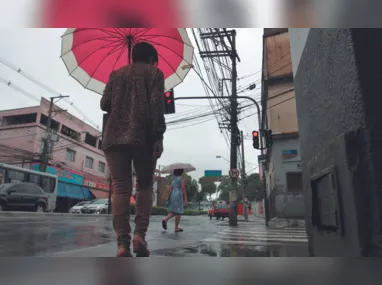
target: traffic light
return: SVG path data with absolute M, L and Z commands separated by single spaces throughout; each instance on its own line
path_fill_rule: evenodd
M 265 140 L 266 149 L 267 148 L 271 148 L 273 144 L 272 131 L 270 130 L 264 130 Z
M 164 93 L 165 107 L 165 114 L 171 114 L 175 113 L 175 108 L 174 93 L 173 89 L 170 90 Z
M 253 131 L 252 133 L 253 143 L 253 147 L 256 149 L 260 149 L 259 140 L 259 132 L 257 131 Z

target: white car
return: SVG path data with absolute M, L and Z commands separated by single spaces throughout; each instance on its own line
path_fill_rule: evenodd
M 109 204 L 108 199 L 95 199 L 97 200 L 92 200 L 92 201 L 81 208 L 81 213 L 86 214 L 107 214 L 108 212 L 108 206 Z
M 81 214 L 81 209 L 86 205 L 89 203 L 91 203 L 91 201 L 84 201 L 82 202 L 81 202 L 72 207 L 69 212 L 75 214 Z

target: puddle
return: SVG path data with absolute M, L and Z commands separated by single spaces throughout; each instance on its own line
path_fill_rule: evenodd
M 203 243 L 201 244 L 179 248 L 153 251 L 152 255 L 160 256 L 179 257 L 203 257 L 201 256 L 210 257 L 278 257 L 291 256 L 295 257 L 308 256 L 307 246 L 303 245 L 252 245 L 230 244 L 207 244 Z

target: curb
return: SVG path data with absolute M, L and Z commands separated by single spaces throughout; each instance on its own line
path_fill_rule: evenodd
M 18 217 L 25 216 L 36 217 L 40 216 L 49 217 L 66 217 L 68 216 L 73 217 L 77 216 L 78 217 L 112 217 L 112 215 L 110 214 L 87 214 L 67 213 L 63 213 L 45 212 L 43 213 L 31 212 L 11 211 L 7 212 L 0 212 L 0 217 Z M 184 217 L 196 217 L 203 216 L 205 215 L 184 215 Z M 153 216 L 167 216 L 165 215 L 150 215 Z M 130 215 L 133 216 L 135 215 Z
M 59 217 L 68 216 L 90 217 L 110 217 L 113 215 L 109 214 L 82 214 L 62 213 L 56 213 L 48 212 L 44 213 L 30 212 L 23 212 L 14 211 L 10 212 L 0 212 L 0 217 L 12 217 L 29 216 L 33 217 L 42 216 L 48 217 L 53 216 Z

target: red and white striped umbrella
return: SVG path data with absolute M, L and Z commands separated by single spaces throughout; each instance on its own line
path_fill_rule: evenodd
M 107 82 L 108 82 L 111 72 L 131 63 L 131 54 L 133 46 L 140 42 L 147 42 L 153 45 L 158 52 L 159 60 L 158 67 L 163 71 L 165 78 L 165 87 L 166 91 L 171 89 L 182 82 L 192 67 L 194 49 L 185 28 L 71 28 L 66 31 L 62 37 L 62 48 L 61 57 L 65 64 L 70 75 L 86 88 L 102 95 Z

